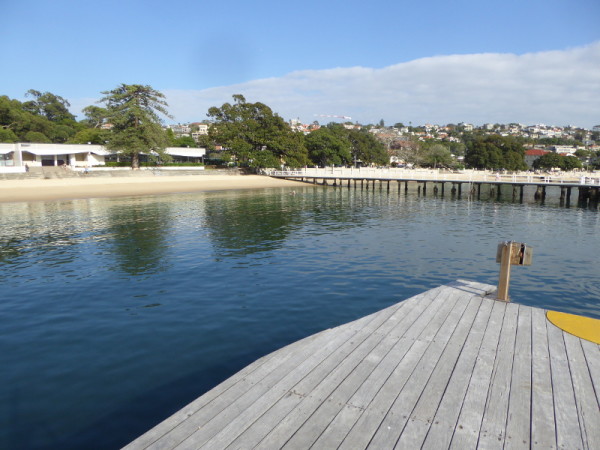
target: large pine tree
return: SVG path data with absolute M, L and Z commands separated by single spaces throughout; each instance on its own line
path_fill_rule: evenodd
M 113 90 L 101 92 L 105 95 L 98 103 L 104 103 L 107 111 L 106 121 L 112 125 L 111 132 L 108 136 L 107 148 L 131 157 L 131 165 L 133 169 L 139 168 L 139 157 L 140 153 L 148 154 L 152 159 L 155 155 L 165 158 L 164 150 L 168 143 L 167 137 L 161 125 L 162 121 L 160 115 L 170 117 L 164 95 L 151 87 L 137 84 L 131 85 L 122 84 Z

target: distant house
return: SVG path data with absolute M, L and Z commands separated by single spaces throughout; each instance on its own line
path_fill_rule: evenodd
M 200 135 L 207 135 L 208 133 L 209 125 L 208 123 L 200 122 L 194 122 L 189 125 L 193 128 L 197 128 L 197 133 Z
M 524 156 L 525 162 L 531 170 L 533 167 L 533 163 L 542 156 L 550 152 L 545 150 L 537 149 L 527 149 Z
M 175 137 L 179 137 L 190 136 L 191 131 L 191 127 L 188 125 L 176 124 L 174 125 L 170 125 L 166 128 L 168 128 L 172 130 Z

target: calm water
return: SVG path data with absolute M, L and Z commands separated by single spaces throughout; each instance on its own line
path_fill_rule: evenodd
M 353 320 L 435 286 L 462 278 L 495 284 L 497 280 L 496 247 L 500 240 L 513 239 L 534 246 L 534 266 L 514 268 L 511 289 L 513 301 L 600 318 L 600 290 L 597 281 L 599 211 L 591 209 L 563 208 L 553 204 L 519 204 L 489 200 L 474 201 L 369 192 L 308 186 L 291 195 L 291 189 L 11 204 L 0 204 L 0 448 L 115 448 L 122 446 L 258 357 L 314 332 Z

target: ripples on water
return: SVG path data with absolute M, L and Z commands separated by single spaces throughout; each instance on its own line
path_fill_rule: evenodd
M 534 265 L 514 268 L 511 289 L 514 302 L 600 317 L 600 292 L 596 280 L 598 211 L 545 205 L 470 201 L 371 191 L 309 187 L 292 192 L 288 189 L 130 198 L 1 204 L 2 229 L 0 233 L 0 367 L 0 448 L 115 448 L 124 444 L 256 358 L 307 335 L 360 317 L 440 284 L 462 278 L 495 284 L 497 280 L 496 247 L 501 239 L 526 242 L 534 247 Z

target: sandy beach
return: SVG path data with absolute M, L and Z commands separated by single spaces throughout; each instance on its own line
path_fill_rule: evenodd
M 0 180 L 0 202 L 44 201 L 49 200 L 131 196 L 208 191 L 244 189 L 252 189 L 278 187 L 307 186 L 303 183 L 255 175 L 243 175 L 239 176 L 223 175 L 175 176 L 158 177 L 152 175 L 145 177 L 120 178 L 106 177 L 53 179 L 9 180 Z

